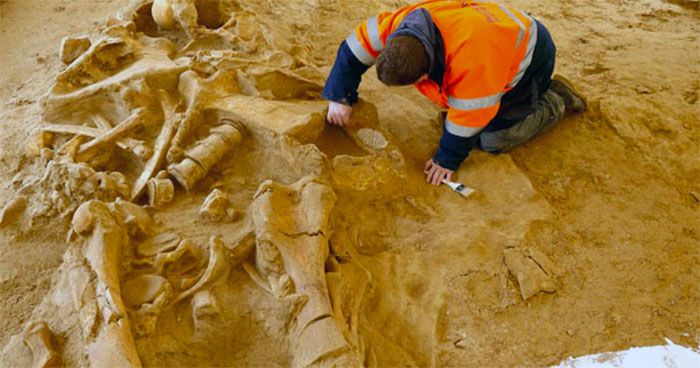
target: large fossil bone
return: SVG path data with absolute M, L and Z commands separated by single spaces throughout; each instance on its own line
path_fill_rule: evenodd
M 141 365 L 131 332 L 126 308 L 122 299 L 119 272 L 119 266 L 123 248 L 130 243 L 129 233 L 136 234 L 147 230 L 151 220 L 124 202 L 111 207 L 102 201 L 92 200 L 81 205 L 75 212 L 72 222 L 72 231 L 84 239 L 80 252 L 67 252 L 68 259 L 73 265 L 70 272 L 73 279 L 72 288 L 75 306 L 79 314 L 84 336 L 86 340 L 88 357 L 91 366 L 119 367 L 137 367 Z M 80 259 L 80 253 L 88 263 L 86 267 Z
M 77 135 L 94 138 L 104 134 L 104 130 L 112 129 L 110 128 L 101 130 L 101 129 L 80 125 L 49 124 L 41 127 L 41 133 L 53 133 Z M 143 142 L 132 138 L 125 138 L 116 142 L 117 146 L 125 150 L 131 151 L 139 157 L 143 157 L 145 155 L 137 151 L 143 148 Z
M 321 365 L 359 366 L 361 360 L 346 339 L 338 323 L 333 316 L 324 267 L 329 252 L 328 245 L 330 212 L 335 202 L 335 195 L 329 186 L 307 177 L 290 186 L 281 185 L 268 181 L 262 184 L 256 193 L 252 212 L 257 243 L 256 252 L 256 262 L 258 271 L 272 281 L 271 289 L 280 297 L 291 296 L 285 294 L 294 293 L 306 302 L 292 313 L 293 324 L 290 331 L 293 366 L 302 367 Z
M 174 116 L 166 113 L 164 120 L 164 123 L 156 140 L 154 146 L 154 152 L 145 166 L 143 171 L 134 184 L 131 195 L 131 199 L 132 201 L 139 197 L 143 192 L 149 179 L 154 176 L 164 163 L 165 159 L 178 125 Z M 167 113 L 167 109 L 162 109 Z
M 220 161 L 227 152 L 240 143 L 245 131 L 243 125 L 231 120 L 222 120 L 221 124 L 211 129 L 208 136 L 203 140 L 199 142 L 187 151 L 183 160 L 178 163 L 172 165 L 168 168 L 168 172 L 175 178 L 175 180 L 187 190 L 191 190 L 197 182 L 203 178 L 213 166 Z
M 178 90 L 187 107 L 172 139 L 171 145 L 167 154 L 167 160 L 170 165 L 179 162 L 184 158 L 184 148 L 196 130 L 210 118 L 220 122 L 225 120 L 236 121 L 241 120 L 228 111 L 207 108 L 208 104 L 215 100 L 239 91 L 237 82 L 231 73 L 220 71 L 207 78 L 201 78 L 193 70 L 182 73 L 179 78 Z
M 78 152 L 77 161 L 85 161 L 107 146 L 114 143 L 124 137 L 133 130 L 144 123 L 146 119 L 147 113 L 144 109 L 138 108 L 133 112 L 129 118 L 92 140 L 82 145 L 81 146 Z

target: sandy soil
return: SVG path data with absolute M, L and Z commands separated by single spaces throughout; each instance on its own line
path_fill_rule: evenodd
M 327 238 L 336 270 L 326 264 L 328 279 L 340 277 L 348 291 L 360 295 L 355 350 L 366 365 L 475 366 L 547 366 L 575 356 L 663 343 L 665 336 L 677 344 L 697 348 L 700 343 L 700 55 L 700 14 L 697 1 L 512 1 L 548 25 L 558 47 L 557 72 L 575 81 L 592 104 L 584 115 L 568 117 L 548 133 L 507 154 L 496 156 L 475 152 L 457 173 L 457 178 L 478 191 L 466 201 L 445 189 L 425 186 L 420 169 L 437 145 L 436 109 L 413 89 L 389 89 L 379 84 L 370 70 L 361 87 L 362 98 L 376 106 L 378 127 L 400 154 L 377 158 L 373 172 L 362 171 L 352 161 L 371 156 L 343 132 L 329 128 L 310 139 L 324 153 L 321 166 L 330 166 L 329 180 L 337 198 L 330 218 L 333 231 Z M 125 1 L 0 1 L 0 205 L 14 194 L 13 177 L 25 177 L 35 171 L 37 158 L 31 154 L 34 134 L 47 123 L 39 100 L 66 67 L 58 58 L 61 37 L 87 35 L 94 41 Z M 172 305 L 160 316 L 155 333 L 136 338 L 136 347 L 143 365 L 289 365 L 294 355 L 289 348 L 285 304 L 259 287 L 241 267 L 233 267 L 220 289 L 221 323 L 197 333 L 188 305 Z M 84 347 L 74 312 L 50 296 L 60 285 L 68 220 L 55 217 L 38 218 L 31 228 L 5 227 L 0 230 L 0 343 L 4 347 L 0 365 L 28 365 L 32 354 L 20 341 L 25 324 L 40 317 L 47 320 L 67 365 L 86 365 Z M 150 212 L 162 229 L 176 230 L 202 245 L 215 233 L 233 239 L 248 218 L 258 186 L 268 178 L 287 185 L 316 170 L 314 158 L 296 160 L 298 167 L 284 161 L 287 153 L 256 131 L 190 193 L 178 189 L 174 203 Z M 406 1 L 238 1 L 235 14 L 251 14 L 271 45 L 319 69 L 318 77 L 328 73 L 338 43 L 362 19 Z M 313 98 L 269 99 L 219 96 L 215 103 L 270 126 L 323 111 L 323 102 Z M 514 249 L 535 249 L 551 260 L 555 291 L 524 300 L 503 255 Z M 201 223 L 196 212 L 212 187 L 224 187 L 245 219 L 225 224 Z M 356 124 L 372 120 L 371 113 L 357 118 Z M 295 133 L 300 142 L 309 137 Z

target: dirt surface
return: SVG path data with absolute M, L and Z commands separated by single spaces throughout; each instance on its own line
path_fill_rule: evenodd
M 700 163 L 700 14 L 697 1 L 512 1 L 512 5 L 530 12 L 550 29 L 558 48 L 557 72 L 573 80 L 591 103 L 588 113 L 567 117 L 550 131 L 511 152 L 496 156 L 475 151 L 455 176 L 477 192 L 466 200 L 447 189 L 425 185 L 421 168 L 438 143 L 437 109 L 411 88 L 382 87 L 370 69 L 360 89 L 362 99 L 347 130 L 323 126 L 324 103 L 318 94 L 340 42 L 359 21 L 407 1 L 337 0 L 208 2 L 194 13 L 184 7 L 171 31 L 158 26 L 138 1 L 9 1 L 0 1 L 0 204 L 17 204 L 0 229 L 0 366 L 27 366 L 39 356 L 24 341 L 39 321 L 47 322 L 52 348 L 68 366 L 83 366 L 98 358 L 130 357 L 147 366 L 341 365 L 398 366 L 548 366 L 574 356 L 664 343 L 664 338 L 696 349 L 700 343 Z M 159 146 L 159 135 L 174 138 L 149 178 L 168 168 L 152 186 L 174 183 L 174 198 L 147 208 L 146 216 L 115 198 L 130 199 Z M 128 123 L 132 119 L 135 127 L 105 144 L 85 135 L 74 154 L 59 151 L 74 136 L 61 133 L 39 143 L 39 130 L 56 124 L 87 127 L 101 135 L 100 124 Z M 88 50 L 68 66 L 59 57 L 61 38 L 88 36 L 94 47 L 103 36 L 120 41 Z M 173 167 L 184 171 L 189 159 L 206 169 L 186 192 Z M 154 247 L 169 233 L 183 240 L 176 250 Z M 149 196 L 144 189 L 134 202 L 145 205 Z M 122 9 L 122 20 L 106 21 Z

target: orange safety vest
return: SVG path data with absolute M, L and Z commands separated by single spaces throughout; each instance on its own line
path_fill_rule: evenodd
M 445 124 L 446 129 L 454 135 L 468 137 L 476 135 L 495 117 L 499 109 L 501 97 L 518 84 L 531 62 L 537 40 L 537 26 L 533 18 L 523 12 L 505 5 L 452 0 L 429 0 L 391 12 L 385 12 L 371 18 L 359 25 L 346 41 L 353 54 L 365 65 L 372 66 L 386 44 L 386 40 L 408 14 L 418 8 L 426 8 L 443 38 L 446 68 L 441 87 L 431 79 L 415 84 L 419 91 L 441 107 L 449 109 Z

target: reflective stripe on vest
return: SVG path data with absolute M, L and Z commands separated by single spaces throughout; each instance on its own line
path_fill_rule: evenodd
M 499 103 L 501 98 L 504 93 L 500 92 L 493 95 L 485 97 L 469 99 L 461 99 L 450 96 L 448 98 L 448 103 L 449 107 L 461 110 L 476 110 L 491 107 Z
M 525 27 L 521 20 L 512 13 L 506 6 L 502 4 L 498 6 L 516 23 L 517 23 L 520 29 L 517 42 L 516 44 L 516 48 L 519 48 L 520 46 L 525 33 Z
M 488 96 L 477 98 L 465 99 L 448 96 L 448 104 L 450 108 L 465 111 L 473 111 L 493 107 L 500 103 L 500 100 L 505 93 L 505 91 Z M 530 27 L 525 55 L 518 67 L 518 69 L 512 80 L 508 83 L 507 88 L 513 88 L 519 83 L 531 63 L 537 40 L 537 26 L 534 20 L 526 14 L 520 12 L 521 15 L 530 21 Z M 470 137 L 478 133 L 483 128 L 463 127 L 446 119 L 446 126 L 452 128 L 448 129 L 452 134 L 464 137 Z M 521 28 L 518 37 L 517 46 L 519 47 L 524 37 L 526 29 L 523 23 L 507 7 L 500 5 L 501 9 Z
M 447 118 L 445 118 L 445 129 L 452 134 L 461 137 L 471 137 L 476 135 L 486 127 L 468 127 L 456 124 L 451 121 Z
M 532 60 L 535 48 L 537 41 L 537 25 L 534 19 L 525 13 L 519 12 L 530 21 L 530 25 L 529 34 L 526 52 L 525 56 L 519 66 L 518 71 L 511 81 L 508 85 L 509 88 L 514 88 L 520 81 L 524 75 L 527 69 L 530 65 Z M 521 28 L 523 23 L 520 23 Z
M 360 41 L 357 35 L 357 30 L 351 33 L 346 39 L 346 42 L 352 52 L 361 62 L 367 66 L 372 66 L 376 60 L 365 48 Z M 367 35 L 370 41 L 370 45 L 375 52 L 378 53 L 382 51 L 384 47 L 379 31 L 378 20 L 376 16 L 370 18 L 366 21 L 367 31 Z
M 346 38 L 346 42 L 349 47 L 351 51 L 360 62 L 367 66 L 371 66 L 375 63 L 375 58 L 370 55 L 364 48 L 360 42 L 355 32 L 353 32 Z
M 375 16 L 367 20 L 367 31 L 372 48 L 378 53 L 383 50 L 384 46 L 380 37 L 378 22 L 377 16 Z

